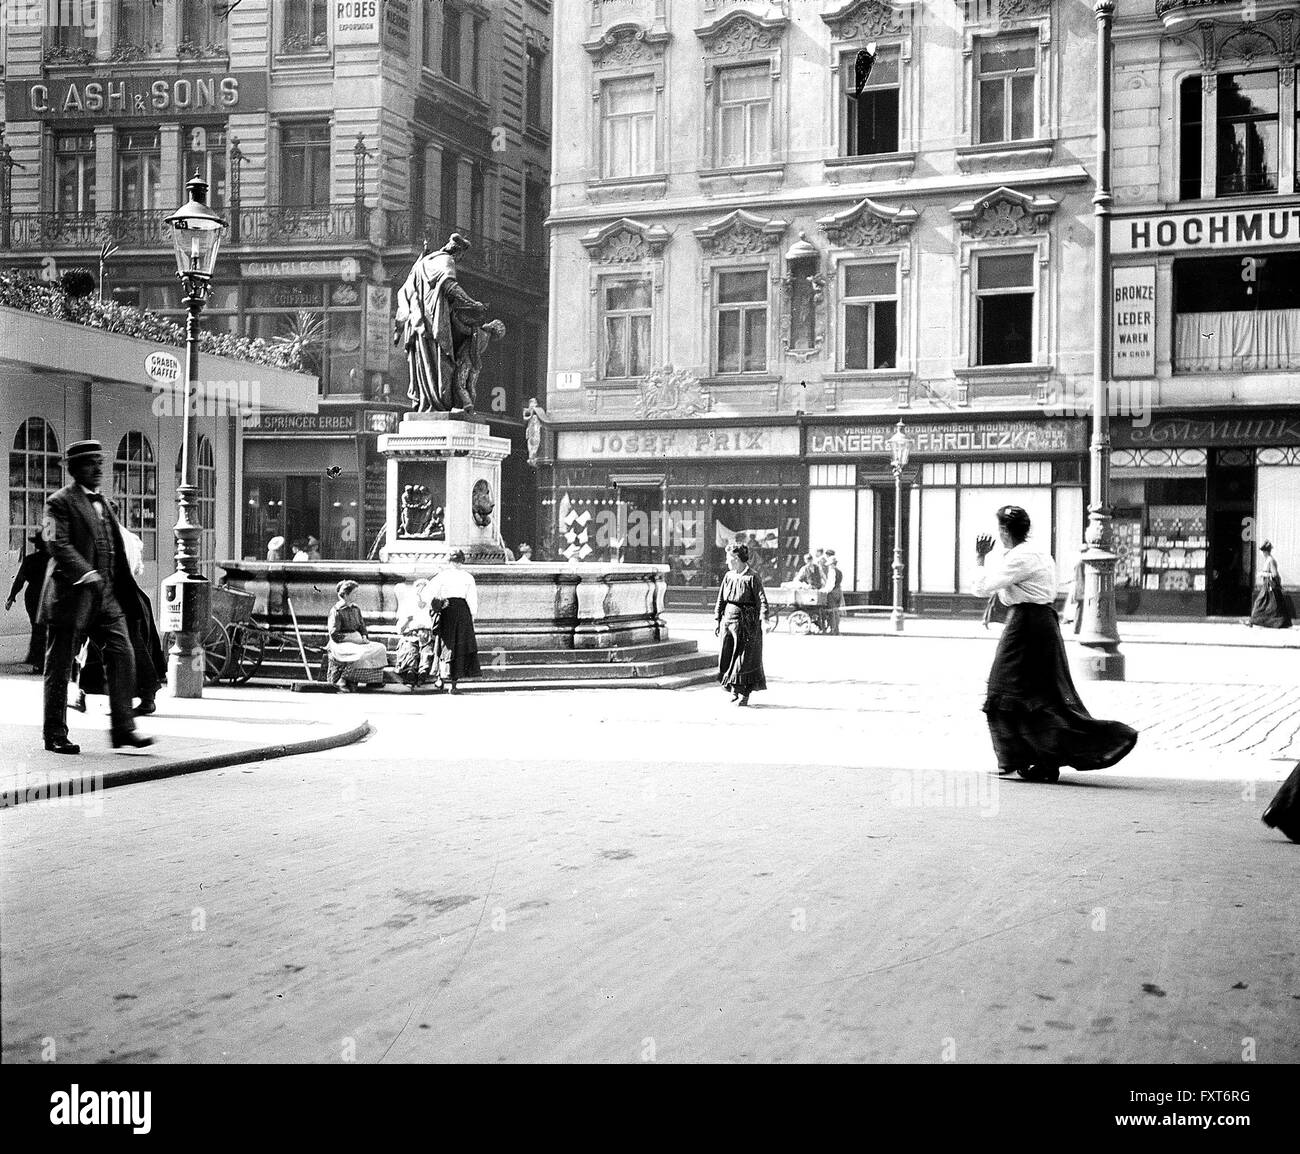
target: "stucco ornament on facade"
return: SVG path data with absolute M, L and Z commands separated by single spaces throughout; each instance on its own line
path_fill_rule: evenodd
M 1043 15 L 1050 11 L 1052 0 L 999 0 L 998 13 L 1000 19 L 1010 19 L 1031 18 Z
M 714 57 L 740 56 L 754 53 L 769 52 L 779 46 L 782 32 L 789 19 L 784 17 L 764 18 L 738 11 L 734 11 L 697 30 L 696 35 L 703 41 L 706 55 Z
M 788 221 L 772 218 L 763 218 L 743 210 L 738 210 L 727 216 L 693 230 L 703 252 L 710 255 L 730 256 L 768 253 L 778 246 L 788 226 Z
M 895 8 L 885 0 L 855 0 L 855 2 L 840 6 L 837 11 L 822 14 L 823 21 L 830 27 L 834 36 L 841 40 L 865 40 L 875 37 L 901 35 L 906 31 L 911 11 L 902 11 Z
M 660 258 L 670 235 L 662 225 L 651 226 L 629 218 L 622 218 L 582 237 L 581 242 L 588 250 L 593 261 L 604 264 L 631 264 Z
M 959 205 L 951 210 L 951 215 L 959 221 L 962 232 L 966 235 L 983 239 L 1033 235 L 1045 232 L 1059 202 L 1047 196 L 1032 197 L 1003 186 L 976 200 Z
M 675 369 L 673 365 L 667 364 L 655 369 L 639 382 L 635 408 L 636 415 L 641 418 L 674 417 L 690 417 L 709 411 L 710 397 L 703 389 L 698 378 L 687 369 Z
M 919 214 L 914 209 L 886 207 L 866 198 L 846 210 L 819 218 L 817 223 L 831 243 L 839 247 L 858 249 L 906 241 Z
M 584 47 L 592 58 L 595 67 L 599 69 L 624 67 L 653 61 L 661 57 L 669 35 L 666 31 L 649 28 L 639 23 L 630 21 L 616 24 L 594 40 L 585 43 Z

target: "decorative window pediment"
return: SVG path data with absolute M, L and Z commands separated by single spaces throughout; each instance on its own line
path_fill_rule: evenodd
M 583 236 L 580 241 L 588 250 L 592 260 L 607 264 L 631 264 L 662 257 L 664 247 L 670 239 L 670 233 L 661 225 L 648 225 L 630 218 L 621 218 Z
M 833 11 L 823 13 L 821 18 L 830 27 L 833 37 L 838 40 L 861 40 L 865 42 L 873 38 L 903 35 L 910 25 L 911 7 L 896 7 L 887 0 L 851 0 L 841 4 Z
M 962 231 L 965 235 L 981 238 L 1028 236 L 1045 232 L 1049 225 L 1051 216 L 1060 203 L 1048 196 L 1031 196 L 1006 187 L 1000 187 L 973 201 L 963 202 L 950 210 L 952 217 L 959 222 Z
M 850 208 L 819 218 L 817 223 L 833 245 L 846 248 L 868 248 L 880 245 L 905 241 L 919 215 L 916 210 L 908 208 L 893 208 L 879 204 L 867 198 Z
M 709 255 L 735 255 L 767 253 L 776 249 L 789 225 L 789 221 L 773 218 L 765 218 L 743 210 L 738 210 L 693 230 L 702 250 Z
M 765 16 L 745 11 L 733 10 L 696 29 L 696 34 L 704 44 L 705 55 L 711 57 L 732 57 L 773 51 L 778 48 L 784 31 L 789 22 L 788 16 Z
M 997 0 L 997 14 L 999 20 L 1009 20 L 1034 18 L 1047 14 L 1051 8 L 1052 0 Z
M 636 21 L 622 21 L 610 26 L 599 36 L 583 45 L 597 68 L 617 68 L 661 60 L 670 35 L 666 30 L 646 25 Z

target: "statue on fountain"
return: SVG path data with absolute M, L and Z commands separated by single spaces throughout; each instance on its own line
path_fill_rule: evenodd
M 402 346 L 407 354 L 409 377 L 408 395 L 414 412 L 474 413 L 475 390 L 482 363 L 482 353 L 489 340 L 503 336 L 506 328 L 499 320 L 487 322 L 487 305 L 472 299 L 458 283 L 455 258 L 470 247 L 467 238 L 456 232 L 436 253 L 424 254 L 416 261 L 398 295 L 393 342 Z

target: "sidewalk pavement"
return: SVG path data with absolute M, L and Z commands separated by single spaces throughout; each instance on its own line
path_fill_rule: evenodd
M 144 749 L 115 751 L 110 747 L 106 697 L 90 696 L 86 714 L 68 710 L 69 738 L 82 747 L 80 756 L 58 755 L 44 751 L 42 732 L 42 681 L 23 664 L 0 666 L 0 745 L 7 753 L 0 761 L 0 808 L 51 797 L 54 790 L 67 797 L 90 796 L 105 788 L 334 748 L 359 741 L 370 731 L 367 720 L 334 696 L 302 697 L 281 690 L 205 686 L 202 699 L 173 699 L 165 690 L 159 693 L 157 714 L 139 719 L 139 731 L 156 738 L 155 744 Z

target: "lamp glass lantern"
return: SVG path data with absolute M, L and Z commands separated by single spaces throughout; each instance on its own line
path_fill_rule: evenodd
M 206 204 L 208 185 L 197 173 L 186 185 L 190 198 L 183 206 L 165 220 L 171 226 L 173 246 L 177 262 L 178 274 L 182 278 L 196 276 L 208 280 L 214 271 L 226 221 Z
M 910 456 L 911 440 L 904 431 L 904 423 L 900 420 L 894 433 L 887 441 L 890 450 L 892 465 L 899 470 L 907 466 Z

